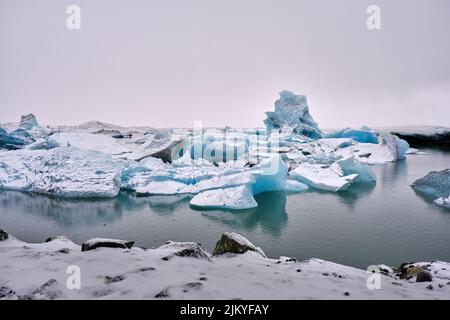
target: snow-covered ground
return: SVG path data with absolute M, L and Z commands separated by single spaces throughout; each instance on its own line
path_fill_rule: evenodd
M 407 280 L 401 279 L 385 266 L 380 266 L 384 274 L 375 273 L 317 259 L 298 262 L 285 256 L 275 259 L 265 258 L 259 251 L 248 251 L 244 254 L 212 256 L 193 243 L 168 243 L 158 248 L 145 250 L 138 248 L 125 249 L 113 248 L 100 248 L 82 252 L 80 246 L 65 238 L 58 238 L 46 243 L 34 244 L 22 242 L 10 236 L 8 240 L 0 241 L 0 299 L 7 299 L 450 299 L 450 264 L 445 262 L 420 263 L 415 266 L 424 266 L 432 277 L 432 281 L 416 282 L 417 275 Z M 180 256 L 176 254 L 187 248 L 196 253 L 196 257 Z M 79 269 L 81 289 L 72 289 L 77 282 L 73 277 Z

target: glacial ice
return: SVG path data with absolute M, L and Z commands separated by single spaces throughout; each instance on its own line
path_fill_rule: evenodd
M 450 169 L 439 171 L 432 171 L 423 177 L 415 181 L 412 186 L 415 191 L 433 199 L 435 204 L 445 208 L 450 208 Z
M 278 132 L 289 135 L 293 134 L 307 137 L 308 138 L 317 139 L 322 137 L 322 133 L 317 124 L 310 114 L 307 102 L 306 96 L 302 95 L 296 95 L 289 91 L 283 91 L 279 93 L 280 97 L 275 103 L 275 112 L 266 112 L 267 118 L 264 122 L 269 133 Z
M 408 143 L 391 134 L 375 132 L 369 128 L 352 129 L 348 128 L 324 135 L 310 114 L 306 97 L 282 90 L 273 112 L 267 112 L 266 129 L 260 128 L 237 130 L 229 128 L 183 129 L 125 128 L 96 121 L 92 121 L 78 126 L 40 127 L 34 115 L 25 115 L 18 126 L 7 125 L 5 130 L 0 128 L 0 149 L 21 149 L 22 151 L 0 151 L 0 188 L 40 192 L 63 197 L 108 197 L 116 195 L 119 188 L 132 191 L 139 195 L 184 195 L 188 197 L 195 195 L 197 206 L 201 206 L 199 199 L 208 199 L 206 206 L 213 206 L 213 196 L 224 193 L 217 200 L 221 207 L 238 207 L 240 202 L 233 202 L 230 195 L 240 193 L 242 199 L 249 199 L 241 206 L 248 207 L 254 201 L 253 196 L 263 192 L 282 190 L 301 193 L 309 188 L 337 191 L 347 188 L 351 183 L 368 183 L 376 181 L 376 177 L 369 164 L 379 164 L 404 158 L 409 149 Z M 117 133 L 131 132 L 127 139 L 114 139 L 111 135 Z
M 356 160 L 354 155 L 350 156 L 337 161 L 331 166 L 335 171 L 340 173 L 343 176 L 354 174 L 358 175 L 354 182 L 368 183 L 372 182 L 376 182 L 376 176 L 374 172 L 370 166 L 366 164 L 359 162 L 361 161 Z
M 442 207 L 444 207 L 450 209 L 450 196 L 446 198 L 445 197 L 441 197 L 437 199 L 434 200 L 434 203 Z
M 107 155 L 96 151 L 82 150 L 71 147 L 60 147 L 49 150 L 40 150 L 32 151 L 24 149 L 14 151 L 0 152 L 0 188 L 40 193 L 67 198 L 107 198 L 114 197 L 118 194 L 120 186 L 120 174 L 122 166 Z
M 22 115 L 18 128 L 9 133 L 5 130 L 0 127 L 0 148 L 4 148 L 10 150 L 15 150 L 23 148 L 23 147 L 32 143 L 41 138 L 48 136 L 52 132 L 47 128 L 41 127 L 38 123 L 36 117 L 32 114 Z
M 345 148 L 336 149 L 336 154 L 340 156 L 346 157 L 354 154 L 359 161 L 370 164 L 382 164 L 406 158 L 406 153 L 409 148 L 409 146 L 407 142 L 391 134 L 379 134 L 379 144 L 365 143 L 358 143 Z
M 331 167 L 324 167 L 319 164 L 302 163 L 295 169 L 289 173 L 290 177 L 313 188 L 322 190 L 335 192 L 346 189 L 358 176 L 358 174 L 352 174 L 344 176 L 341 172 L 337 172 Z
M 439 171 L 432 171 L 423 177 L 415 181 L 412 185 L 413 189 L 418 192 L 424 194 L 433 198 L 446 198 L 450 196 L 450 169 Z
M 131 152 L 121 145 L 113 138 L 106 135 L 85 133 L 81 132 L 63 132 L 59 133 L 55 133 L 49 136 L 44 139 L 40 139 L 27 147 L 33 150 L 44 149 L 50 149 L 62 146 L 71 146 L 79 149 L 94 150 L 107 154 L 116 155 L 121 155 Z
M 228 188 L 208 190 L 200 193 L 195 196 L 191 199 L 190 203 L 193 207 L 197 207 L 213 209 L 226 209 L 237 210 L 248 209 L 257 207 L 257 204 L 249 187 L 245 185 L 241 186 Z
M 376 133 L 370 130 L 366 130 L 369 128 L 355 129 L 350 128 L 346 128 L 335 132 L 329 133 L 324 136 L 326 138 L 350 138 L 358 142 L 364 143 L 368 143 L 377 144 L 378 142 L 378 137 Z

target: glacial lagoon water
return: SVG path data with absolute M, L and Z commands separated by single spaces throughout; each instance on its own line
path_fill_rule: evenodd
M 137 197 L 128 193 L 122 193 L 114 200 L 85 200 L 73 201 L 50 198 L 46 196 L 9 191 L 0 191 L 0 226 L 18 238 L 28 242 L 41 242 L 52 235 L 65 235 L 78 243 L 92 237 L 103 237 L 135 240 L 137 246 L 150 248 L 163 244 L 166 240 L 199 242 L 211 253 L 222 232 L 229 231 L 238 232 L 263 249 L 269 257 L 290 256 L 302 260 L 314 257 L 362 268 L 372 264 L 382 263 L 393 266 L 410 261 L 450 260 L 450 211 L 434 205 L 431 200 L 416 194 L 410 186 L 413 181 L 432 170 L 441 170 L 450 167 L 450 150 L 434 149 L 421 149 L 429 155 L 409 155 L 406 161 L 374 166 L 378 180 L 374 186 L 355 186 L 348 190 L 337 194 L 322 192 L 309 192 L 298 194 L 287 194 L 283 192 L 272 192 L 259 195 L 256 199 L 259 205 L 257 209 L 240 212 L 231 212 L 217 210 L 199 211 L 189 208 L 189 196 L 163 196 Z

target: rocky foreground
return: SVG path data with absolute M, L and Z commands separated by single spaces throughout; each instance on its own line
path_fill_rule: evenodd
M 134 248 L 132 241 L 105 239 L 90 239 L 80 246 L 65 237 L 50 237 L 45 243 L 33 244 L 21 242 L 0 229 L 0 299 L 450 299 L 450 263 L 440 261 L 402 264 L 397 270 L 381 265 L 374 267 L 375 273 L 317 259 L 311 259 L 299 262 L 294 258 L 282 257 L 275 259 L 267 258 L 262 250 L 243 237 L 233 233 L 226 233 L 220 238 L 212 255 L 204 250 L 199 244 L 190 242 L 183 243 L 170 241 L 155 249 Z

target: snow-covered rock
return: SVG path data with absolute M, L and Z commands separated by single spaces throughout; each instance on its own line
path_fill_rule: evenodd
M 256 252 L 260 254 L 265 258 L 267 258 L 261 248 L 257 247 L 247 239 L 241 235 L 236 233 L 230 232 L 225 232 L 217 243 L 213 252 L 213 255 L 216 256 L 226 254 L 242 254 L 248 251 Z
M 308 138 L 316 139 L 322 137 L 322 133 L 317 124 L 310 114 L 307 102 L 306 96 L 302 95 L 296 95 L 289 91 L 283 91 L 279 93 L 280 97 L 275 103 L 275 112 L 266 112 L 267 118 L 264 122 L 269 133 L 274 132 L 278 132 L 289 135 L 294 134 L 304 136 Z
M 134 245 L 134 241 L 122 240 L 116 239 L 96 238 L 92 238 L 82 243 L 81 250 L 82 251 L 87 251 L 102 247 L 107 248 L 116 248 L 129 249 Z
M 121 182 L 120 177 L 122 166 L 108 155 L 93 150 L 82 150 L 71 147 L 59 147 L 51 150 L 40 150 L 32 151 L 23 149 L 14 151 L 0 152 L 0 188 L 41 193 L 66 198 L 77 198 L 114 197 L 118 194 Z
M 432 276 L 431 282 L 416 282 L 415 277 L 407 280 L 401 278 L 392 272 L 383 272 L 376 274 L 363 270 L 318 259 L 314 259 L 298 262 L 293 259 L 277 259 L 265 258 L 258 253 L 250 250 L 242 254 L 211 256 L 201 249 L 203 258 L 194 258 L 200 245 L 193 243 L 169 243 L 158 248 L 145 250 L 136 247 L 126 250 L 113 250 L 105 248 L 82 252 L 80 247 L 69 240 L 59 238 L 47 243 L 26 243 L 11 237 L 4 241 L 0 241 L 0 287 L 1 299 L 184 299 L 319 299 L 448 299 L 450 292 L 450 263 L 441 261 L 414 264 L 419 267 L 423 265 Z M 82 269 L 82 290 L 71 290 L 65 285 L 68 278 L 67 267 L 75 264 Z M 379 290 L 369 290 L 366 285 L 371 276 L 379 277 L 381 286 Z

